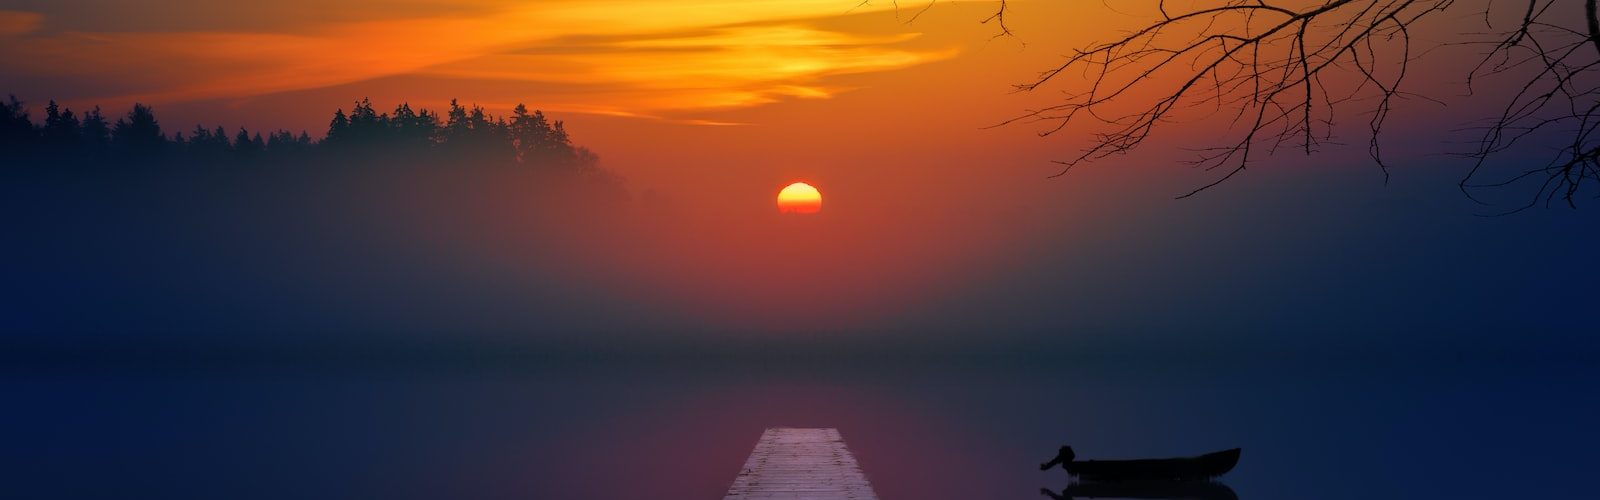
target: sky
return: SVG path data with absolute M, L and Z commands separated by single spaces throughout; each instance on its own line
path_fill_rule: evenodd
M 1436 344 L 1457 337 L 1471 343 L 1560 345 L 1597 324 L 1576 311 L 1596 298 L 1596 272 L 1578 264 L 1595 249 L 1594 210 L 1541 209 L 1510 217 L 1491 217 L 1455 190 L 1465 166 L 1447 155 L 1453 130 L 1490 109 L 1464 96 L 1461 58 L 1446 54 L 1417 63 L 1418 93 L 1453 99 L 1446 106 L 1420 98 L 1399 103 L 1389 137 L 1396 166 L 1389 179 L 1365 157 L 1364 116 L 1355 110 L 1335 129 L 1341 139 L 1314 156 L 1280 154 L 1198 198 L 1172 199 L 1217 177 L 1182 164 L 1218 134 L 1215 122 L 1173 123 L 1146 150 L 1110 158 L 1055 179 L 1059 160 L 1089 143 L 1092 127 L 1041 138 L 1039 124 L 992 126 L 1081 88 L 1083 80 L 1069 78 L 1031 93 L 1013 92 L 1073 49 L 1141 24 L 1151 12 L 1094 2 L 1011 2 L 1003 34 L 988 2 L 733 1 L 693 0 L 218 2 L 0 1 L 0 87 L 38 107 L 49 98 L 79 109 L 151 103 L 169 132 L 197 125 L 323 131 L 332 110 L 369 97 L 381 110 L 405 102 L 439 110 L 455 97 L 502 115 L 521 102 L 565 121 L 576 142 L 593 150 L 648 207 L 619 244 L 581 259 L 580 272 L 538 269 L 523 246 L 461 245 L 444 252 L 439 276 L 470 268 L 497 281 L 474 306 L 434 302 L 439 314 L 375 312 L 430 300 L 428 293 L 374 299 L 362 309 L 333 294 L 309 267 L 294 287 L 325 290 L 284 307 L 304 311 L 305 323 L 377 329 L 406 325 L 444 326 L 463 316 L 505 320 L 477 327 L 637 338 L 641 330 L 688 336 L 872 337 L 897 335 L 1193 343 L 1219 338 L 1308 349 L 1323 342 Z M 798 180 L 817 186 L 826 201 L 821 214 L 805 219 L 779 217 L 772 203 L 778 189 Z M 1443 39 L 1475 26 L 1467 9 L 1417 30 L 1421 39 Z M 579 305 L 541 299 L 559 288 Z M 319 321 L 323 314 L 356 314 L 348 323 Z M 417 239 L 446 238 L 422 228 Z M 261 280 L 248 269 L 235 278 Z
M 24 4 L 3 14 L 9 53 L 20 56 L 16 70 L 30 80 L 68 90 L 64 100 L 179 102 L 212 99 L 242 99 L 398 77 L 412 81 L 451 82 L 449 88 L 495 108 L 508 108 L 511 100 L 538 97 L 549 110 L 650 117 L 769 103 L 788 98 L 823 98 L 843 90 L 818 81 L 828 76 L 892 70 L 952 57 L 954 49 L 908 45 L 917 33 L 890 29 L 876 33 L 820 28 L 812 20 L 893 8 L 892 4 L 854 6 L 833 0 L 789 2 L 659 2 L 637 1 L 521 2 L 343 2 L 335 6 L 302 2 L 217 6 L 204 2 L 173 2 L 154 8 L 110 2 Z M 436 104 L 438 96 L 415 96 Z

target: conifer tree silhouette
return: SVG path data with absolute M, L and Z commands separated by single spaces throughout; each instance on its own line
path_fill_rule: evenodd
M 599 172 L 595 155 L 571 143 L 561 122 L 550 123 L 543 113 L 519 104 L 508 119 L 496 117 L 480 106 L 463 106 L 453 99 L 442 123 L 439 114 L 402 102 L 391 113 L 379 113 L 369 98 L 356 101 L 347 114 L 342 107 L 333 113 L 326 136 L 316 141 L 305 131 L 251 131 L 241 126 L 231 135 L 224 127 L 195 125 L 193 129 L 166 137 L 151 107 L 139 103 L 113 124 L 108 124 L 98 105 L 80 118 L 72 110 L 49 101 L 42 124 L 34 124 L 24 103 L 13 96 L 0 103 L 0 144 L 8 145 L 7 151 L 21 158 L 17 165 L 53 165 L 76 162 L 100 166 L 119 164 L 220 165 L 234 161 L 258 166 L 277 165 L 277 159 L 294 158 L 293 165 L 318 164 L 381 165 L 385 164 L 472 165 L 499 165 L 559 171 Z
M 146 156 L 160 153 L 167 141 L 161 132 L 160 126 L 150 107 L 136 103 L 126 117 L 118 120 L 115 125 L 112 132 L 114 146 L 126 153 L 137 155 Z

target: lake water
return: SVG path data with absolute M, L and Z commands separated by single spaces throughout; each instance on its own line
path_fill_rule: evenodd
M 1069 484 L 1063 472 L 1036 470 L 1061 444 L 1072 444 L 1082 459 L 1187 455 L 1238 446 L 1244 449 L 1239 466 L 1223 480 L 1242 498 L 1593 498 L 1600 443 L 1600 371 L 1582 363 L 1526 361 L 1452 363 L 1443 368 L 1337 362 L 1257 368 L 1204 364 L 1151 370 L 1111 363 L 1075 369 L 957 366 L 821 368 L 695 367 L 693 363 L 650 365 L 601 362 L 553 367 L 374 366 L 151 369 L 127 366 L 15 369 L 5 373 L 0 484 L 9 498 L 80 498 L 719 499 L 764 428 L 776 426 L 837 427 L 882 498 L 893 499 L 1031 499 Z

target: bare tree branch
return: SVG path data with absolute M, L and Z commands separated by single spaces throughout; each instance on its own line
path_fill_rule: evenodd
M 1199 150 L 1194 166 L 1218 174 L 1214 180 L 1177 198 L 1187 198 L 1222 183 L 1288 144 L 1308 156 L 1332 140 L 1337 115 L 1353 111 L 1368 113 L 1368 154 L 1388 179 L 1390 165 L 1383 156 L 1382 133 L 1398 99 L 1433 99 L 1406 91 L 1412 62 L 1431 50 L 1415 50 L 1412 28 L 1419 21 L 1456 8 L 1456 0 L 1330 0 L 1314 1 L 1220 0 L 1177 3 L 1157 0 L 1158 19 L 1118 38 L 1079 49 L 1016 90 L 1029 93 L 1051 85 L 1070 87 L 1064 99 L 998 124 L 1030 123 L 1043 125 L 1040 136 L 1054 135 L 1071 125 L 1095 128 L 1092 143 L 1073 157 L 1058 161 L 1061 176 L 1078 165 L 1142 147 L 1162 124 L 1185 118 L 1188 112 L 1209 109 L 1211 114 L 1232 110 L 1233 131 L 1221 144 Z M 1469 156 L 1474 164 L 1459 185 L 1471 198 L 1477 189 L 1539 182 L 1531 207 L 1559 199 L 1572 206 L 1585 187 L 1599 180 L 1600 89 L 1594 73 L 1600 62 L 1600 22 L 1594 0 L 1585 0 L 1586 29 L 1569 27 L 1571 13 L 1555 0 L 1520 0 L 1515 23 L 1484 40 L 1458 43 L 1486 47 L 1483 60 L 1466 75 L 1469 90 L 1482 79 L 1518 79 L 1521 88 L 1505 99 L 1499 115 L 1484 125 Z M 1555 157 L 1546 165 L 1523 168 L 1509 175 L 1486 176 L 1498 155 L 1524 143 L 1549 144 L 1552 137 L 1565 138 Z M 998 21 L 1003 36 L 1011 34 L 1004 21 L 1008 6 L 1003 0 L 987 22 Z M 1483 13 L 1491 28 L 1497 12 L 1491 1 Z M 1068 75 L 1080 78 L 1082 83 L 1059 84 Z M 1592 45 L 1596 51 L 1576 49 Z

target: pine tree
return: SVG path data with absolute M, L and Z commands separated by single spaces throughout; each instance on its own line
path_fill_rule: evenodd
M 151 108 L 142 104 L 136 103 L 126 117 L 118 120 L 113 129 L 113 143 L 120 149 L 138 154 L 152 154 L 160 151 L 164 147 L 165 139 L 161 132 L 159 124 L 155 117 Z
M 78 120 L 70 109 L 62 110 L 53 99 L 48 104 L 46 110 L 47 114 L 45 126 L 43 130 L 43 137 L 44 143 L 54 148 L 69 149 L 76 146 L 81 135 L 80 124 Z
M 447 115 L 446 128 L 446 142 L 452 142 L 465 139 L 468 131 L 471 127 L 466 109 L 460 105 L 456 99 L 450 100 L 450 108 Z
M 31 120 L 23 102 L 19 101 L 15 95 L 10 95 L 7 101 L 0 101 L 0 144 L 8 145 L 7 151 L 15 151 L 25 149 L 30 149 L 36 145 L 38 133 Z
M 111 142 L 111 131 L 110 126 L 104 117 L 99 106 L 95 106 L 92 110 L 84 115 L 81 131 L 83 145 L 95 152 L 103 151 Z
M 267 153 L 274 154 L 284 153 L 296 149 L 295 139 L 293 135 L 286 130 L 280 130 L 269 133 L 265 143 L 265 150 Z
M 382 142 L 390 127 L 388 114 L 377 114 L 368 97 L 356 102 L 349 116 L 349 125 L 347 135 L 350 140 L 364 144 L 373 144 Z
M 566 149 L 570 149 L 572 145 L 570 138 L 564 127 L 564 121 L 558 120 L 554 123 L 550 141 L 560 148 Z
M 442 129 L 438 115 L 425 108 L 419 111 L 416 121 L 417 133 L 424 144 L 431 146 L 441 140 Z
M 434 116 L 424 109 L 420 113 L 412 109 L 407 102 L 396 107 L 391 122 L 391 127 L 395 132 L 397 145 L 405 147 L 417 147 L 430 145 L 436 132 L 437 125 Z
M 516 149 L 518 160 L 529 161 L 539 156 L 546 147 L 547 137 L 549 133 L 549 125 L 539 111 L 530 114 L 527 107 L 520 103 L 513 110 L 513 115 L 510 126 L 510 134 Z
M 234 153 L 239 156 L 244 157 L 252 157 L 258 155 L 264 147 L 257 142 L 259 139 L 259 133 L 254 140 L 245 128 L 241 127 L 235 136 L 232 144 Z
M 191 156 L 215 156 L 222 152 L 226 152 L 226 146 L 217 149 L 212 131 L 197 124 L 191 133 L 185 149 Z
M 329 130 L 323 142 L 337 144 L 346 140 L 350 125 L 350 121 L 341 108 L 337 110 L 329 126 Z

